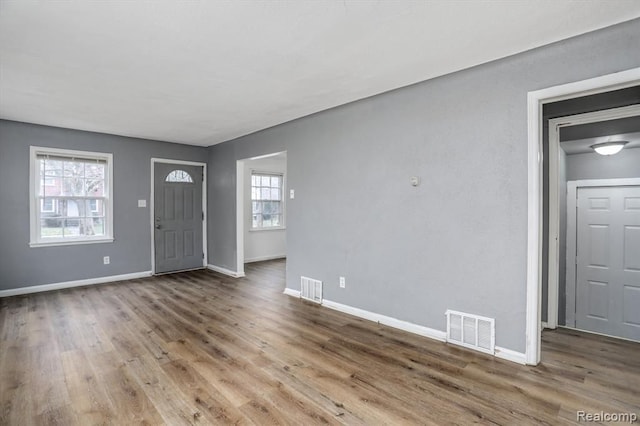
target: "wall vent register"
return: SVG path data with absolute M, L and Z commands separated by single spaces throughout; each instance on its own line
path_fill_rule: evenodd
M 447 310 L 445 314 L 447 317 L 447 342 L 455 344 L 490 354 L 494 354 L 495 344 L 495 319 L 456 311 Z
M 322 281 L 317 280 L 305 277 L 301 277 L 301 298 L 312 301 L 316 303 L 322 303 Z

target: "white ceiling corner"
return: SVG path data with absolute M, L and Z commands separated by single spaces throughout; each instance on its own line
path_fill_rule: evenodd
M 209 146 L 319 111 L 639 17 L 640 2 L 635 0 L 559 0 L 544 3 L 537 0 L 458 2 L 443 0 L 419 1 L 328 0 L 264 1 L 171 1 L 151 2 L 3 0 L 0 4 L 0 118 L 195 145 Z

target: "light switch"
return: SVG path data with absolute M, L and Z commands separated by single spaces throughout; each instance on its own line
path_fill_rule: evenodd
M 146 205 L 146 200 L 142 199 L 143 200 L 138 200 L 138 207 L 141 208 L 146 207 L 147 203 Z
M 295 193 L 294 189 L 290 189 L 290 199 L 294 199 L 295 197 Z

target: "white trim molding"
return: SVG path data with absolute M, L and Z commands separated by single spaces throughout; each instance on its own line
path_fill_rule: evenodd
M 245 273 L 243 272 L 238 272 L 225 268 L 210 264 L 209 263 L 206 267 L 206 268 L 212 271 L 216 272 L 235 278 L 240 278 L 245 277 Z
M 433 339 L 443 342 L 446 342 L 446 332 L 429 328 L 391 317 L 364 310 L 324 299 L 322 302 L 322 306 L 358 317 L 412 333 Z
M 112 243 L 114 239 L 113 218 L 113 184 L 114 180 L 113 167 L 113 153 L 74 150 L 35 146 L 30 146 L 29 171 L 29 206 L 30 230 L 29 247 L 33 248 L 42 247 L 76 245 L 98 243 Z M 41 237 L 41 231 L 40 216 L 36 210 L 40 210 L 40 199 L 45 196 L 40 194 L 36 187 L 40 173 L 37 155 L 48 155 L 64 157 L 80 160 L 96 160 L 103 161 L 106 166 L 104 181 L 104 193 L 101 197 L 95 196 L 94 198 L 101 199 L 104 204 L 104 227 L 105 235 L 99 236 L 81 236 L 56 238 L 52 237 Z M 68 199 L 79 198 L 84 200 L 91 198 L 85 195 L 77 196 L 49 195 L 53 198 Z
M 283 294 L 293 297 L 300 298 L 301 296 L 301 291 L 288 288 L 285 288 L 283 292 Z
M 152 271 L 144 271 L 141 272 L 117 275 L 71 281 L 40 285 L 4 290 L 0 290 L 0 298 L 42 292 L 65 289 L 69 288 L 92 285 L 109 283 L 144 278 L 152 276 Z
M 542 108 L 544 104 L 593 94 L 606 92 L 636 85 L 640 83 L 640 68 L 633 68 L 628 70 L 571 83 L 556 86 L 540 90 L 529 92 L 527 96 L 528 124 L 528 219 L 527 252 L 526 305 L 526 324 L 525 328 L 526 364 L 536 365 L 540 362 L 541 324 L 541 300 L 542 282 L 541 278 L 542 258 L 542 187 L 543 119 Z
M 527 365 L 526 358 L 526 353 L 519 352 L 509 349 L 497 346 L 495 346 L 495 351 L 494 355 L 498 358 L 502 359 L 523 365 Z
M 265 261 L 270 260 L 282 259 L 286 258 L 286 254 L 279 254 L 275 255 L 262 256 L 246 259 L 245 257 L 244 263 L 249 263 Z
M 401 330 L 446 343 L 446 339 L 447 335 L 446 331 L 441 331 L 383 315 L 324 299 L 320 305 L 334 310 Z M 519 352 L 496 346 L 494 355 L 499 358 L 524 365 L 526 364 L 526 357 L 524 353 Z M 283 294 L 300 299 L 300 291 L 288 288 L 284 288 Z
M 154 274 L 156 270 L 155 259 L 155 230 L 154 226 L 155 200 L 155 164 L 158 163 L 195 166 L 202 167 L 203 171 L 202 184 L 202 205 L 203 219 L 202 223 L 203 241 L 203 261 L 202 266 L 207 268 L 208 254 L 207 230 L 208 228 L 207 193 L 207 164 L 202 162 L 178 160 L 151 157 L 150 171 L 151 181 L 149 203 L 149 209 L 151 240 L 151 260 L 152 270 Z

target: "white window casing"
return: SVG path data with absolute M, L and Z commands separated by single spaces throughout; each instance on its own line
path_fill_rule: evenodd
M 30 247 L 36 247 L 113 242 L 113 157 L 111 153 L 93 152 L 30 146 L 30 184 L 29 188 L 30 210 Z

